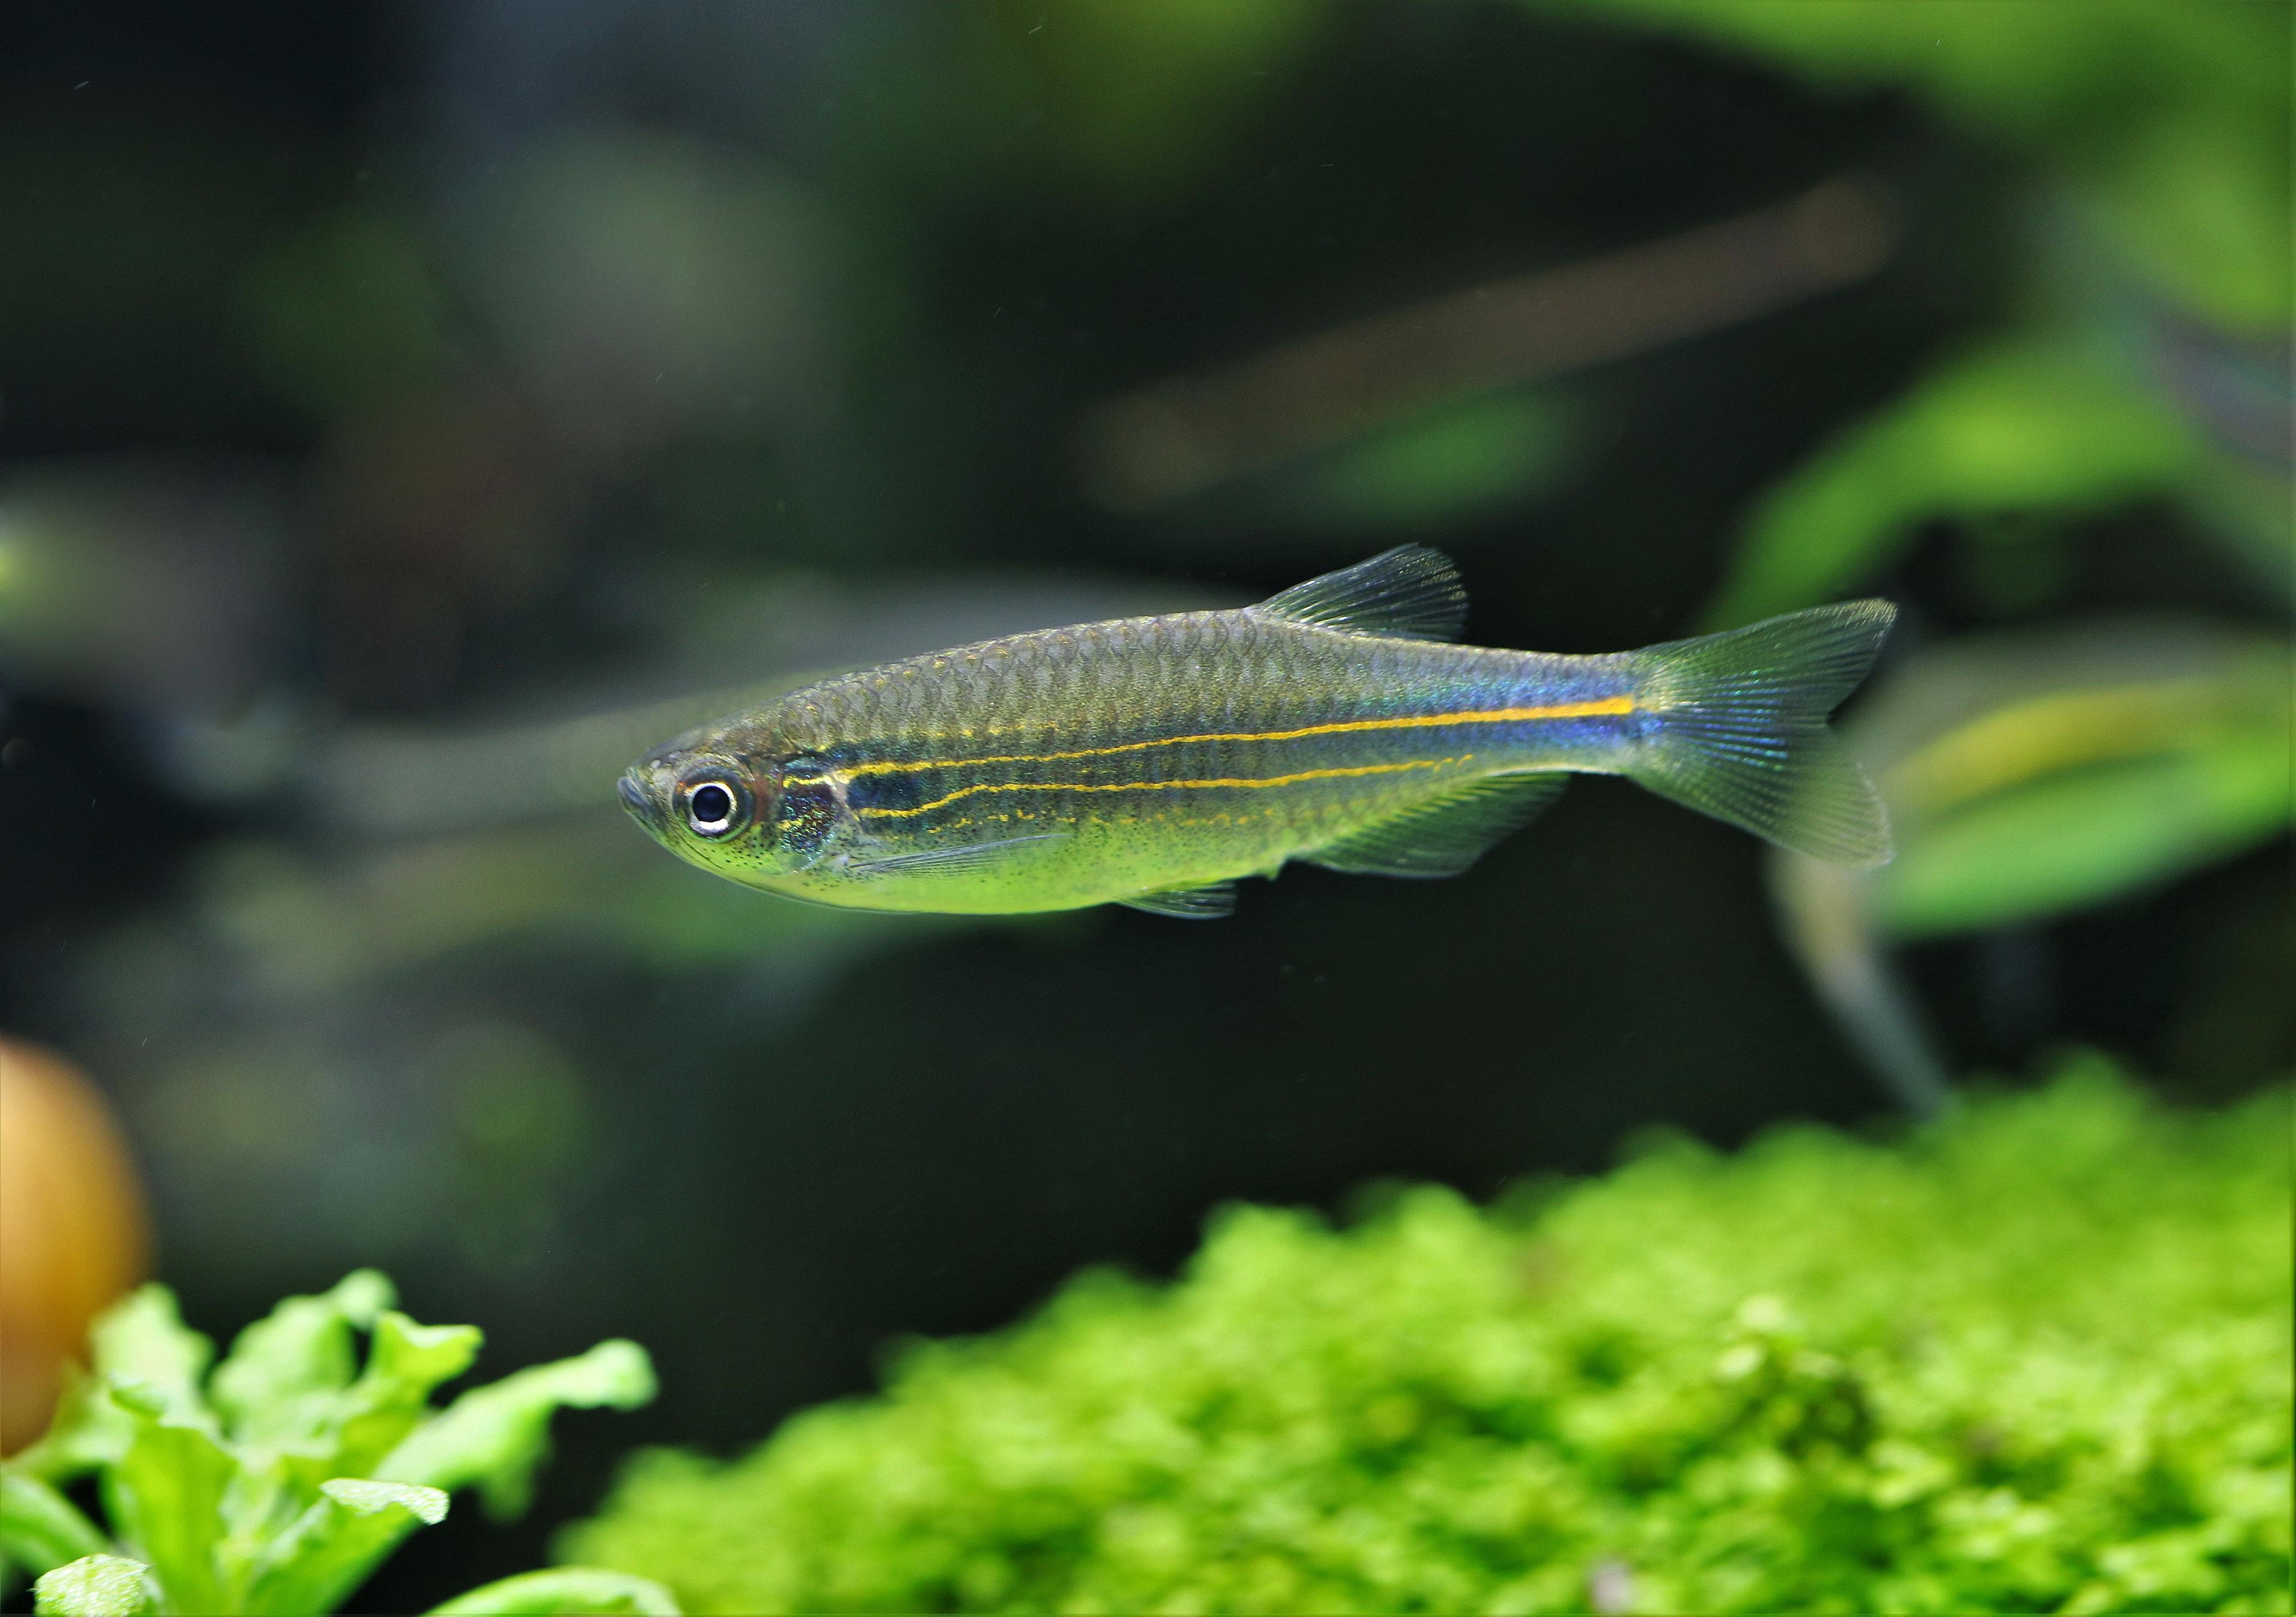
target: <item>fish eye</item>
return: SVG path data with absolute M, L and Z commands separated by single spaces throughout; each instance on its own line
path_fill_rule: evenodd
M 689 824 L 696 834 L 708 837 L 722 837 L 738 828 L 746 817 L 746 794 L 731 783 L 709 778 L 691 786 L 686 796 L 686 813 Z

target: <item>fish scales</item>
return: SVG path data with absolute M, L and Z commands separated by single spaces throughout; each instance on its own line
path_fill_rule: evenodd
M 1824 715 L 1862 673 L 1888 624 L 1888 608 L 1871 602 L 1641 652 L 1572 657 L 1445 643 L 1464 604 L 1447 561 L 1409 547 L 1248 608 L 1133 619 L 1007 637 L 838 677 L 673 743 L 632 769 L 622 790 L 634 813 L 677 853 L 734 878 L 823 901 L 870 908 L 1017 911 L 1119 902 L 1209 914 L 1214 901 L 1168 897 L 1277 869 L 1292 858 L 1390 874 L 1448 874 L 1525 817 L 1562 772 L 1618 772 L 1781 841 L 1838 842 L 1842 857 L 1865 857 L 1887 841 L 1870 788 L 1827 743 Z
M 1626 677 L 1617 660 L 1568 658 L 1361 638 L 1223 612 L 1147 619 L 989 643 L 954 657 L 927 658 L 840 682 L 818 728 L 791 738 L 841 770 L 863 833 L 934 839 L 995 827 L 1216 829 L 1231 844 L 1229 863 L 1249 870 L 1496 769 L 1591 762 L 1630 715 L 1608 714 L 1568 720 L 1555 711 L 1621 696 Z

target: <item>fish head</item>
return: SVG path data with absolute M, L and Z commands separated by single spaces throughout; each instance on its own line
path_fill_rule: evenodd
M 657 842 L 686 862 L 745 885 L 761 886 L 818 862 L 836 828 L 849 817 L 834 786 L 816 760 L 783 746 L 751 726 L 730 724 L 691 732 L 638 759 L 621 776 L 617 789 L 623 807 Z

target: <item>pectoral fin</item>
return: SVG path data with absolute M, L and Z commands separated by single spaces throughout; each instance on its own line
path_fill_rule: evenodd
M 999 862 L 1021 845 L 1060 839 L 1069 833 L 1051 832 L 938 849 L 869 857 L 865 853 L 854 855 L 848 863 L 849 870 L 867 876 L 929 870 L 940 874 L 983 870 Z
M 1229 880 L 1199 887 L 1150 893 L 1116 901 L 1123 905 L 1151 913 L 1179 919 L 1218 919 L 1232 913 L 1235 905 L 1234 884 Z
M 1493 776 L 1373 825 L 1330 845 L 1299 856 L 1306 862 L 1344 872 L 1414 878 L 1447 877 L 1462 873 L 1496 841 L 1526 824 L 1557 796 L 1569 777 L 1560 771 Z

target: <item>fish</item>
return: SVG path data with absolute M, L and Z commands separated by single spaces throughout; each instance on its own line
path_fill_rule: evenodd
M 622 805 L 663 846 L 693 864 L 737 882 L 820 904 L 878 911 L 1013 915 L 1114 903 L 1186 919 L 1229 914 L 1237 881 L 1298 862 L 1345 872 L 1415 878 L 1453 877 L 1550 803 L 1571 773 L 1612 773 L 1785 847 L 1852 867 L 1886 862 L 1891 845 L 1882 799 L 1825 723 L 1873 666 L 1896 611 L 1873 599 L 1814 608 L 1720 633 L 1598 656 L 1549 654 L 1459 645 L 1467 598 L 1457 568 L 1439 551 L 1409 543 L 1240 608 L 1120 619 L 989 640 L 829 679 L 679 737 L 633 764 L 618 783 Z

